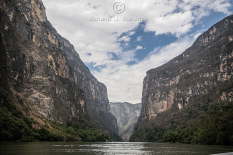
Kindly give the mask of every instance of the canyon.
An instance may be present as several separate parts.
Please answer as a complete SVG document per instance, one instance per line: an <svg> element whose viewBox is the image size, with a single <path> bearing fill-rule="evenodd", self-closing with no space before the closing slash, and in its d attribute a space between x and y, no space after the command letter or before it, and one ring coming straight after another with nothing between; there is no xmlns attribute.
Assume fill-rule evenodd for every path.
<svg viewBox="0 0 233 155"><path fill-rule="evenodd" d="M130 137L132 134L134 130L136 124L140 115L141 109L141 104L133 104L126 102L112 102L114 103L110 103L110 111L115 117L117 119L118 129L119 130L118 135L125 141L129 141Z"/></svg>
<svg viewBox="0 0 233 155"><path fill-rule="evenodd" d="M4 0L0 2L0 11L1 15L0 22L0 45L1 49L0 62L1 69L0 80L0 84L1 122L1 129L9 127L8 131L0 131L2 140L14 139L14 136L9 136L17 131L18 125L14 130L8 123L12 121L12 125L19 121L25 124L25 120L18 119L18 115L23 118L29 119L33 122L24 128L25 130L38 129L44 129L55 134L56 124L67 126L78 126L78 128L94 128L99 129L110 136L116 136L118 131L116 118L110 112L110 107L108 99L107 90L106 86L98 81L84 64L75 50L72 44L57 33L57 32L47 19L44 5L41 0ZM12 120L7 121L3 119L9 119L9 115L13 117ZM14 113L17 113L16 117Z"/></svg>
<svg viewBox="0 0 233 155"><path fill-rule="evenodd" d="M142 103L138 104L132 104L125 102L109 103L108 94L106 86L95 78L82 60L72 44L60 35L47 19L45 8L41 0L1 0L0 5L0 47L1 51L0 60L0 141L13 141L17 140L28 141L40 140L45 141L108 141L118 140L129 141L172 142L206 144L233 145L233 48L233 14L213 26L196 40L193 45L181 54L167 63L157 68L149 70L143 82Z"/></svg>
<svg viewBox="0 0 233 155"><path fill-rule="evenodd" d="M143 83L142 111L137 125L137 129L131 139L134 141L158 141L163 139L166 141L173 141L187 143L227 144L233 144L233 139L227 135L233 135L232 117L233 87L233 16L231 15L213 26L196 40L193 45L182 54L164 65L148 71Z"/></svg>

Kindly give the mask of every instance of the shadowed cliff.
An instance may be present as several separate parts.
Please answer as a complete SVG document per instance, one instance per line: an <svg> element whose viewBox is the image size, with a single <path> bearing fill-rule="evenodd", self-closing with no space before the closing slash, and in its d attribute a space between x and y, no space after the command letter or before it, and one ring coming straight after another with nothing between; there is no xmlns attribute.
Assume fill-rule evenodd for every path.
<svg viewBox="0 0 233 155"><path fill-rule="evenodd" d="M57 126L53 123L67 127L70 126L75 126L80 129L87 128L94 128L99 129L108 135L113 136L117 135L118 130L115 117L110 112L110 108L107 94L107 90L104 84L98 82L81 60L74 48L69 42L58 34L47 19L44 7L41 0L2 0L0 3L0 34L1 36L0 41L1 49L0 62L1 64L0 85L1 123L1 130L0 134L2 139L14 139L14 136L10 137L11 132L16 132L18 127L9 130L9 133L3 129L10 126L5 119L12 115L11 123L16 124L20 122L25 124L25 128L29 130L33 129L37 130L44 129L50 132ZM29 119L33 122L25 123L25 119ZM64 132L59 130L55 132Z"/></svg>

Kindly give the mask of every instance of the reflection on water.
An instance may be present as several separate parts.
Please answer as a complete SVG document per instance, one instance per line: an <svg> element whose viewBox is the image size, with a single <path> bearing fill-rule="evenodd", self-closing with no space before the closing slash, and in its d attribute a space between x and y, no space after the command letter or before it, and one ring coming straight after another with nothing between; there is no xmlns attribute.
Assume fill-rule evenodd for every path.
<svg viewBox="0 0 233 155"><path fill-rule="evenodd" d="M149 151L150 149L150 148L143 145L146 143L95 143L91 144L80 144L78 147L74 145L53 145L54 149L53 147L52 151L57 152L78 152L81 154L87 153L91 154L100 155L149 155L154 152L153 151Z"/></svg>
<svg viewBox="0 0 233 155"><path fill-rule="evenodd" d="M79 151L82 152L95 152L96 154L105 155L151 155L149 154L154 152L148 150L150 150L150 148L146 148L146 146L144 146L144 143L103 143L101 144L94 144L84 145L80 145L80 147Z"/></svg>
<svg viewBox="0 0 233 155"><path fill-rule="evenodd" d="M229 152L233 152L233 147L219 146L213 146L191 145L177 144L155 143L125 143L121 142L103 143L43 143L40 142L36 143L0 143L0 155L68 155L66 154L73 155L206 155L218 153Z"/></svg>

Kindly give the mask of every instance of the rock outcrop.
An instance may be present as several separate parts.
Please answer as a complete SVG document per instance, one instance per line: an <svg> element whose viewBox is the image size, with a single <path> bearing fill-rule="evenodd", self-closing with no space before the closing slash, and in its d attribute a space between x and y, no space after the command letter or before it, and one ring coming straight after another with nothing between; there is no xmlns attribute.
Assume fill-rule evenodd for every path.
<svg viewBox="0 0 233 155"><path fill-rule="evenodd" d="M232 103L233 99L233 16L229 16L212 27L198 38L194 44L182 54L166 64L147 72L147 75L144 80L142 103L142 112L138 124L138 128L154 128L151 126L156 126L160 128L169 128L176 127L177 123L185 124L185 121L179 121L185 116L182 116L187 109L191 110L198 109L204 113L206 112L203 107L206 105L212 104L218 102ZM199 116L199 112L188 117L186 121Z"/></svg>
<svg viewBox="0 0 233 155"><path fill-rule="evenodd" d="M126 102L122 103L121 102L118 102L114 103L110 103L111 111L112 115L113 114L117 120L118 127L119 131L119 135L124 141L128 141L133 132L138 119L140 115L141 109L141 104L131 104Z"/></svg>
<svg viewBox="0 0 233 155"><path fill-rule="evenodd" d="M86 123L105 130L113 134L118 133L116 120L110 112L110 107L107 94L107 90L104 84L100 83L90 72L81 60L78 54L71 43L60 36L47 19L44 7L41 0L2 0L0 3L0 34L1 56L0 54L1 64L1 72L0 76L1 86L1 96L5 96L10 104L15 104L17 107L25 116L33 118L37 123L38 128L44 125L47 120L61 124L76 124L82 126Z"/></svg>

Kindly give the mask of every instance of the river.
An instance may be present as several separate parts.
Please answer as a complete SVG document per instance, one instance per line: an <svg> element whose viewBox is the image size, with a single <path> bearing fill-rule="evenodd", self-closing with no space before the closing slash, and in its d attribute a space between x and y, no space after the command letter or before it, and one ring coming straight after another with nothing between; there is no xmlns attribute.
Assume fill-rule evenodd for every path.
<svg viewBox="0 0 233 155"><path fill-rule="evenodd" d="M145 143L137 142L139 143L117 142L95 143L88 143L56 142L36 142L32 143L0 143L0 155L207 155L219 153L229 152L233 152L233 147L223 146L216 146L194 145L179 144L157 143Z"/></svg>

